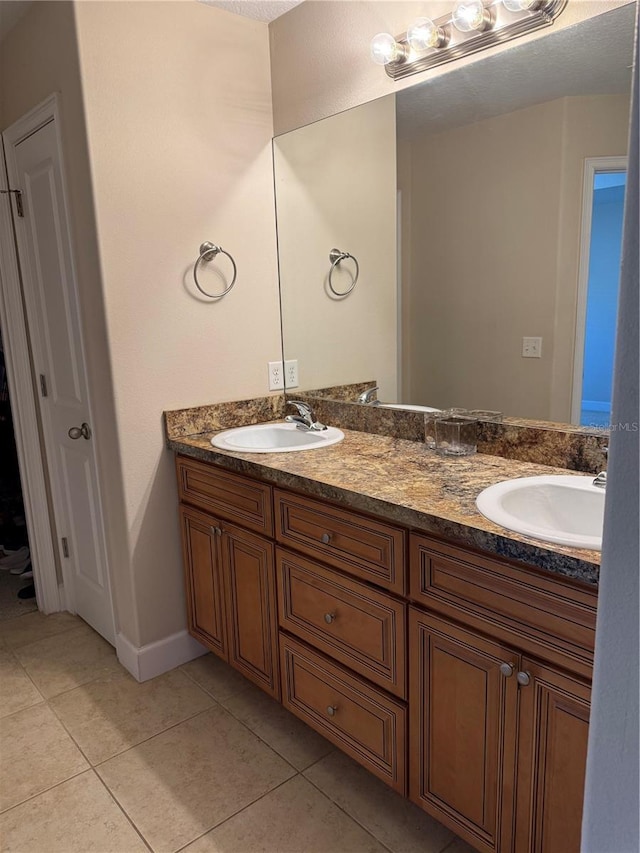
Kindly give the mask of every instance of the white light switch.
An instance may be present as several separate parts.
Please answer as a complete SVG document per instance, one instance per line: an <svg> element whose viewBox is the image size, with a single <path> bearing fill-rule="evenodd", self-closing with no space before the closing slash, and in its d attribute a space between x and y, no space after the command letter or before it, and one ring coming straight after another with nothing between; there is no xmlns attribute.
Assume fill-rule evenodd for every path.
<svg viewBox="0 0 640 853"><path fill-rule="evenodd" d="M541 358L542 344L542 337L523 337L522 350L522 358Z"/></svg>

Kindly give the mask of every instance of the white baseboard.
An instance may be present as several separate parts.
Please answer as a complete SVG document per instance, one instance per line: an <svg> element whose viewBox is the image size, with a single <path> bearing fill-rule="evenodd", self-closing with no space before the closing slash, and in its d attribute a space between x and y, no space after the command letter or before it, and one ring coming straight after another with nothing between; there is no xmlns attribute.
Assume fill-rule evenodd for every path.
<svg viewBox="0 0 640 853"><path fill-rule="evenodd" d="M123 634L118 633L116 637L116 650L119 661L131 674L137 681L141 682L151 679L204 654L209 651L184 630L140 648L134 646Z"/></svg>

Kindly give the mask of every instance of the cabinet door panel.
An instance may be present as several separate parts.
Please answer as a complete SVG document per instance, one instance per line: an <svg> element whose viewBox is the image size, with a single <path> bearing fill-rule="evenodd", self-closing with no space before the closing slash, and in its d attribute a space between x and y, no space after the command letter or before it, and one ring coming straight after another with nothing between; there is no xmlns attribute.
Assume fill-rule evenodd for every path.
<svg viewBox="0 0 640 853"><path fill-rule="evenodd" d="M516 850L528 853L579 853L580 843L590 704L590 690L587 684L526 658L521 665L530 677L530 684L521 688L519 741L518 788L516 819Z"/></svg>
<svg viewBox="0 0 640 853"><path fill-rule="evenodd" d="M273 545L265 539L225 523L222 541L228 623L229 663L271 695L279 699L280 693L278 668L275 575Z"/></svg>
<svg viewBox="0 0 640 853"><path fill-rule="evenodd" d="M410 793L412 800L464 838L480 851L506 851L510 848L515 762L515 729L517 705L517 686L514 678L519 656L508 648L410 607L410 638L411 658L410 681ZM514 675L506 677L499 671L502 663L512 663Z"/></svg>
<svg viewBox="0 0 640 853"><path fill-rule="evenodd" d="M185 507L180 507L180 514L187 602L189 632L197 639L222 658L227 660L227 651L225 621L225 608L219 539L211 529L219 523L212 517Z"/></svg>

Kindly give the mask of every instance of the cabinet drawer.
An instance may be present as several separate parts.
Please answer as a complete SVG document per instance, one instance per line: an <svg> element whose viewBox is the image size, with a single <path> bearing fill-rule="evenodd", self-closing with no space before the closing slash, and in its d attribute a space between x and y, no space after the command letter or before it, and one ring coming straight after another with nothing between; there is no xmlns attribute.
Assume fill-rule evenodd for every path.
<svg viewBox="0 0 640 853"><path fill-rule="evenodd" d="M276 558L277 563L279 618L281 626L370 680L402 698L406 697L405 645L406 625L406 605L385 593L294 554L278 548Z"/></svg>
<svg viewBox="0 0 640 853"><path fill-rule="evenodd" d="M361 578L377 584L401 595L405 593L405 572L404 568L405 534L403 530L361 515L316 501L275 490L276 520L276 537L278 541L313 557L319 557L326 563Z"/></svg>
<svg viewBox="0 0 640 853"><path fill-rule="evenodd" d="M410 597L432 609L513 643L515 637L520 648L531 651L566 666L566 655L571 654L579 665L581 661L590 668L593 656L597 597L596 592L560 579L551 578L440 543L423 536L412 534L410 548Z"/></svg>
<svg viewBox="0 0 640 853"><path fill-rule="evenodd" d="M295 640L281 633L280 641L283 705L341 749L401 794L406 794L406 710L403 705L368 685L361 679Z"/></svg>
<svg viewBox="0 0 640 853"><path fill-rule="evenodd" d="M273 523L270 487L266 485L234 473L225 471L200 461L178 456L176 461L177 469L179 496L180 500L260 533L273 536Z"/></svg>

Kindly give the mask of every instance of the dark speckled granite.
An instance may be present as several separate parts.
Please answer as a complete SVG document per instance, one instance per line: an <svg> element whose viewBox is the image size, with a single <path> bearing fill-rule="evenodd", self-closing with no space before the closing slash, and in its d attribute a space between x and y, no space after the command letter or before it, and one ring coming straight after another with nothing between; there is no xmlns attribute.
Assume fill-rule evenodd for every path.
<svg viewBox="0 0 640 853"><path fill-rule="evenodd" d="M345 430L345 441L322 450L279 454L247 454L231 453L212 448L211 433L170 439L167 444L175 452L221 465L225 468L375 515L471 547L590 584L597 584L601 553L545 543L511 533L484 518L475 508L475 497L487 486L514 477L567 473L561 469L480 454L464 458L446 459L426 449L424 444L389 437Z"/></svg>
<svg viewBox="0 0 640 853"><path fill-rule="evenodd" d="M609 439L606 431L572 425L505 417L501 423L478 422L478 449L480 453L586 473L595 474L607 469L607 460L602 448L607 446ZM318 420L333 426L414 441L424 441L425 427L424 414L363 405L356 402L359 392L376 384L372 382L304 392L298 398L310 401Z"/></svg>
<svg viewBox="0 0 640 853"><path fill-rule="evenodd" d="M235 427L256 424L284 418L285 399L283 393L273 396L237 401L219 403L198 407L164 412L166 437L170 439Z"/></svg>

